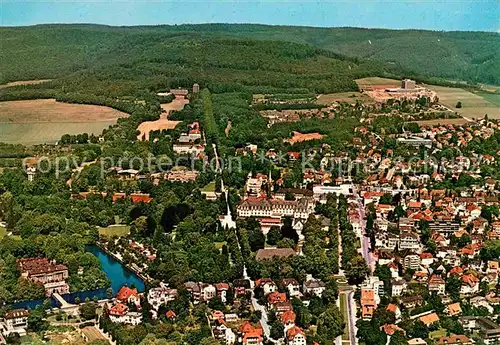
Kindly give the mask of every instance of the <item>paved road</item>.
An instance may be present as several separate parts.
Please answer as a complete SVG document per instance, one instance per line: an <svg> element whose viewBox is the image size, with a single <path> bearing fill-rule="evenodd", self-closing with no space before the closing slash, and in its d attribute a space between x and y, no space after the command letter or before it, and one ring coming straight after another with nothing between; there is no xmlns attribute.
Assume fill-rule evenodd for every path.
<svg viewBox="0 0 500 345"><path fill-rule="evenodd" d="M360 217L362 238L361 237L362 254L372 273L374 269L374 262L372 256L370 252L370 238L366 236L366 230L365 209L363 204L363 200L358 193L355 186L353 186L353 191L358 200L359 208L359 213Z"/></svg>

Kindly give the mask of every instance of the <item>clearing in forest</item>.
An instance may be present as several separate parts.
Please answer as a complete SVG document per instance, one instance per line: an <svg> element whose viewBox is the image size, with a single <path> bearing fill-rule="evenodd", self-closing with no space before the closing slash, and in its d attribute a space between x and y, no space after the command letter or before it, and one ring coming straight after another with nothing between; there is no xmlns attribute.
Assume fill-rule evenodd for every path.
<svg viewBox="0 0 500 345"><path fill-rule="evenodd" d="M149 132L157 130L170 130L175 128L181 121L177 121L169 120L168 117L170 111L175 111L182 110L185 105L189 103L189 100L182 98L175 98L171 103L161 104L161 108L163 109L163 113L160 115L160 119L155 121L147 121L140 124L137 129L140 133L136 136L138 140L149 140Z"/></svg>
<svg viewBox="0 0 500 345"><path fill-rule="evenodd" d="M13 86L26 85L34 85L39 84L53 80L51 79L40 79L38 80L32 80L20 81L10 82L5 84L1 84L0 87L0 89Z"/></svg>

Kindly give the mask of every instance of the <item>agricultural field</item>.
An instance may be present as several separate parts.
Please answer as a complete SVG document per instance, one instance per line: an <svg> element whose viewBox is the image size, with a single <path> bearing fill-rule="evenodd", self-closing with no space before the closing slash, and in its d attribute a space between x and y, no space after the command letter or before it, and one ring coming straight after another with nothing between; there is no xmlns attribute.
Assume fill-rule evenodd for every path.
<svg viewBox="0 0 500 345"><path fill-rule="evenodd" d="M485 92L483 91L475 92L475 94L481 97L487 101L492 103L498 106L500 106L500 89L499 91L493 92Z"/></svg>
<svg viewBox="0 0 500 345"><path fill-rule="evenodd" d="M31 145L45 143L54 143L60 139L62 135L67 134L91 133L97 135L101 133L103 129L115 124L118 118L128 116L127 114L108 107L92 105L61 103L53 99L42 99L38 100L9 101L0 102L0 142L12 144L20 144Z"/></svg>
<svg viewBox="0 0 500 345"><path fill-rule="evenodd" d="M463 116L471 119L478 118L482 118L486 113L491 118L500 119L500 107L498 104L498 95L481 92L476 94L459 88L454 88L430 85L425 85L430 89L437 92L440 103L457 112ZM462 104L462 108L454 108L459 100Z"/></svg>
<svg viewBox="0 0 500 345"><path fill-rule="evenodd" d="M464 118L451 118L447 119L440 119L428 120L414 121L410 121L416 123L421 126L426 126L447 125L462 125L467 123L472 122Z"/></svg>

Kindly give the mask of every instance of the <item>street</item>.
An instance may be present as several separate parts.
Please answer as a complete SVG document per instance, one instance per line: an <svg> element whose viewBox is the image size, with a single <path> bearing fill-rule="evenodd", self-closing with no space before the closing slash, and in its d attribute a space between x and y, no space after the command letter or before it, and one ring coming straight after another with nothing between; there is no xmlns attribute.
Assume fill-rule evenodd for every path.
<svg viewBox="0 0 500 345"><path fill-rule="evenodd" d="M357 198L359 206L359 213L361 226L362 230L361 243L361 249L362 255L370 269L370 273L372 273L374 269L374 261L370 252L370 238L366 236L366 228L365 209L363 203L363 199L358 193L355 186L353 186L353 193Z"/></svg>

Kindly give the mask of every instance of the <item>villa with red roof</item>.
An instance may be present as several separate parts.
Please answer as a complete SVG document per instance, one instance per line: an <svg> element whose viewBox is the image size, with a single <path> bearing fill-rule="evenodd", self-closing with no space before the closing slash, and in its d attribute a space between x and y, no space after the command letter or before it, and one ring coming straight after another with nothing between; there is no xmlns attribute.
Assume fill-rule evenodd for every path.
<svg viewBox="0 0 500 345"><path fill-rule="evenodd" d="M109 309L109 317L112 322L117 323L133 325L139 325L142 321L142 312L134 312L130 311L128 306L122 303L117 303L110 308Z"/></svg>
<svg viewBox="0 0 500 345"><path fill-rule="evenodd" d="M119 291L116 297L117 300L123 303L132 303L138 305L140 305L140 298L137 289L133 289L126 286L123 286Z"/></svg>

